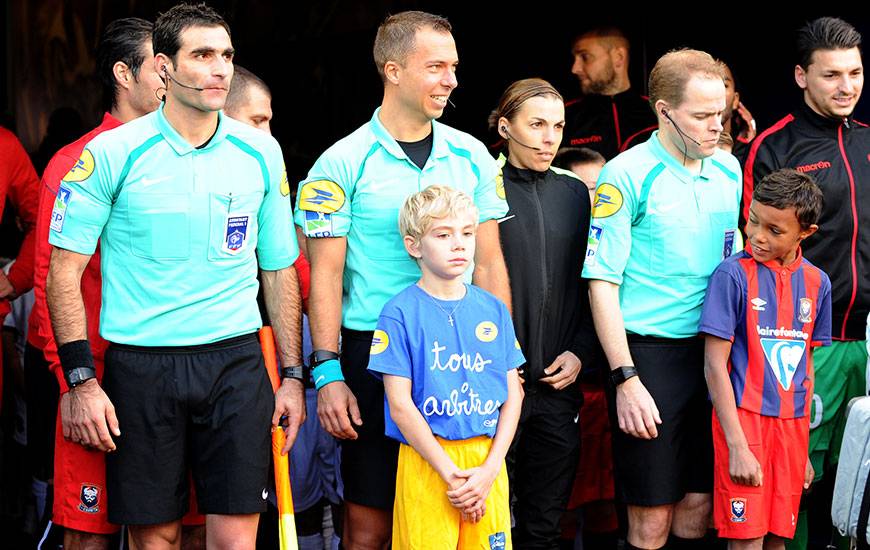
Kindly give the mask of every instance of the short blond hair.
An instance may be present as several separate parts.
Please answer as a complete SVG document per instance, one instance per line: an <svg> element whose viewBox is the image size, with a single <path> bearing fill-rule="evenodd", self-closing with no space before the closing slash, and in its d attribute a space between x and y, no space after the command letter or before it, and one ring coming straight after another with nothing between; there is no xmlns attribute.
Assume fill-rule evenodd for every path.
<svg viewBox="0 0 870 550"><path fill-rule="evenodd" d="M442 185L432 185L408 197L401 208L399 216L399 227L402 237L409 236L418 241L431 227L434 220L453 216L457 217L463 214L468 214L473 218L475 227L478 223L478 209L467 194L457 189Z"/></svg>
<svg viewBox="0 0 870 550"><path fill-rule="evenodd" d="M659 59L650 73L649 80L649 102L654 111L657 100L664 100L674 107L680 106L684 98L688 81L695 76L710 79L716 79L724 81L725 73L722 63L717 61L707 53L702 51L689 49L681 49L668 52Z"/></svg>

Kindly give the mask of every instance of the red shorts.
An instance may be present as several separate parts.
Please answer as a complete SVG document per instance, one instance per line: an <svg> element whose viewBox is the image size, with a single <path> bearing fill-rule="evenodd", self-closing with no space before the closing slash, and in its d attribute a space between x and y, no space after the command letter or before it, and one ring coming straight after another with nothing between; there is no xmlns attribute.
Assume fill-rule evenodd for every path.
<svg viewBox="0 0 870 550"><path fill-rule="evenodd" d="M614 486L611 436L606 396L603 387L590 384L581 384L584 401L580 416L581 453L569 502L568 509L573 509L593 501L614 499Z"/></svg>
<svg viewBox="0 0 870 550"><path fill-rule="evenodd" d="M106 484L105 453L87 449L81 445L67 440L63 438L60 410L58 410L55 441L53 522L66 528L93 534L113 534L121 527L108 521L105 490ZM183 525L204 525L205 517L197 512L194 488L191 482L189 511L182 520Z"/></svg>
<svg viewBox="0 0 870 550"><path fill-rule="evenodd" d="M763 473L762 484L759 488L733 483L729 474L729 455L724 433L714 411L712 424L715 462L714 471L714 526L718 531L719 537L730 539L754 539L770 534L790 539L794 536L808 457L809 417L788 419L765 416L738 408L738 417L751 451L759 462Z"/></svg>

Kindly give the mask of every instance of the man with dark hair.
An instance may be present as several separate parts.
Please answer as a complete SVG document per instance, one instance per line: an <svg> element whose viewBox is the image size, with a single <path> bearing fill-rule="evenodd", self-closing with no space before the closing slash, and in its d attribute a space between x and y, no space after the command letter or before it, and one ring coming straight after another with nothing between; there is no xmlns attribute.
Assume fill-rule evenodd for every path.
<svg viewBox="0 0 870 550"><path fill-rule="evenodd" d="M656 120L645 97L632 90L628 72L630 48L629 40L621 30L610 26L587 31L574 40L572 50L574 61L572 72L578 78L583 96L577 99L566 102L566 125L563 142L565 146L585 146L597 151L609 159L632 146L645 141L656 127Z"/></svg>
<svg viewBox="0 0 870 550"><path fill-rule="evenodd" d="M124 18L109 23L100 38L97 48L97 74L103 86L103 102L107 110L100 126L58 151L49 162L43 174L39 205L34 282L36 302L30 318L27 356L36 370L46 367L56 375L61 393L57 424L63 428L51 431L54 442L54 480L53 523L64 527L64 548L108 548L110 535L120 528L109 522L107 515L104 453L68 440L71 418L69 390L61 369L45 299L45 283L49 268L51 249L48 238L52 212L62 178L75 166L86 144L99 134L151 112L160 104L156 93L162 84L154 68L151 46L152 23L138 18ZM106 343L99 335L99 315L101 298L100 252L97 248L81 275L81 290L90 344L98 381L102 379L104 354ZM54 427L53 417L46 424ZM55 415L53 410L41 414Z"/></svg>
<svg viewBox="0 0 870 550"><path fill-rule="evenodd" d="M705 537L711 509L712 469L711 411L703 375L703 343L696 334L708 277L723 259L740 248L737 227L741 186L739 165L734 157L717 149L726 97L721 66L707 53L694 50L671 51L658 60L649 77L650 101L659 120L658 130L646 141L621 154L604 166L597 185L583 276L589 280L592 311L598 335L611 368L608 387L617 495L627 506L628 523L627 548L661 548L673 534L672 548L709 548Z"/></svg>
<svg viewBox="0 0 870 550"><path fill-rule="evenodd" d="M230 88L224 110L227 115L249 125L270 133L270 122L272 118L271 99L271 92L267 85L256 75L244 68L236 64Z"/></svg>
<svg viewBox="0 0 870 550"><path fill-rule="evenodd" d="M554 165L564 169L570 170L575 174L583 181L590 193L590 199L594 199L594 192L597 180L601 170L606 162L606 159L600 153L587 147L563 147L558 150L553 162Z"/></svg>
<svg viewBox="0 0 870 550"><path fill-rule="evenodd" d="M826 473L831 474L836 466L846 418L846 405L852 397L867 394L865 323L870 309L870 246L866 232L870 224L870 202L865 183L870 177L867 155L870 150L870 129L853 119L853 112L862 92L864 80L860 34L852 25L838 18L824 17L808 23L799 30L797 37L797 63L794 69L795 82L803 92L803 105L760 134L752 144L744 169L743 218L747 217L754 184L768 174L780 168L792 168L812 176L822 190L825 200L818 231L802 244L804 256L830 275L832 284L832 347L814 349L815 379L813 406L810 415L810 456L817 480ZM797 548L805 544L806 529L799 526L795 538ZM829 531L829 518L825 518L824 531Z"/></svg>
<svg viewBox="0 0 870 550"><path fill-rule="evenodd" d="M279 144L269 136L221 114L232 74L233 50L227 25L208 6L181 4L160 15L154 28L154 69L166 79L162 108L93 138L61 182L51 216L49 242L54 245L46 289L61 367L70 392L71 440L107 452L106 469L109 521L127 525L137 548L170 548L178 545L182 518L188 507L188 470L192 471L199 511L205 514L208 542L216 547L254 548L259 511L265 510L269 454L269 418L275 428L283 415L289 419L286 453L304 416L300 363L299 288L292 262L299 252L292 229L289 191ZM95 378L79 281L100 238L103 288L100 335L109 342L103 388ZM262 323L256 301L258 263L282 364L284 381L273 399L256 334Z"/></svg>
<svg viewBox="0 0 870 550"><path fill-rule="evenodd" d="M379 27L372 53L384 86L383 101L369 122L325 151L299 186L295 219L306 235L311 266L310 320L314 351L311 364L318 393L318 414L325 429L342 440L342 475L345 491L345 527L342 542L346 548L382 548L389 544L399 444L385 436L383 384L366 371L378 316L388 300L420 277L419 266L406 252L397 225L399 207L407 196L431 184L449 184L472 196L480 211L473 282L510 304L510 291L496 221L508 212L498 167L482 143L469 135L438 123L455 86L458 57L449 22L444 18L415 10L390 16ZM339 334L343 344L339 361Z"/></svg>
<svg viewBox="0 0 870 550"><path fill-rule="evenodd" d="M724 80L726 88L726 109L722 116L723 136L731 139L730 151L742 163L748 154L750 145L757 133L754 119L749 111L741 101L741 97L737 85L737 80L727 64L721 61L725 76Z"/></svg>

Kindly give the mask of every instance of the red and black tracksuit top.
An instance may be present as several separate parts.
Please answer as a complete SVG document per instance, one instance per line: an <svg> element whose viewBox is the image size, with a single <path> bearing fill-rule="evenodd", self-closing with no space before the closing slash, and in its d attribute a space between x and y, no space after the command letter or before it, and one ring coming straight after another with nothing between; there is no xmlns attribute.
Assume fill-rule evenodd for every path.
<svg viewBox="0 0 870 550"><path fill-rule="evenodd" d="M863 340L870 303L870 127L851 118L833 119L818 115L805 104L799 110L790 114L759 135L753 142L744 167L743 219L747 218L754 187L764 176L780 168L792 168L812 176L824 193L824 205L817 232L802 244L804 256L827 273L832 281L832 336L834 340Z"/></svg>
<svg viewBox="0 0 870 550"><path fill-rule="evenodd" d="M589 95L566 102L566 125L561 146L586 147L599 152L608 160L634 145L644 142L657 127L657 121L646 97L638 94L629 89L613 96L597 95Z"/></svg>

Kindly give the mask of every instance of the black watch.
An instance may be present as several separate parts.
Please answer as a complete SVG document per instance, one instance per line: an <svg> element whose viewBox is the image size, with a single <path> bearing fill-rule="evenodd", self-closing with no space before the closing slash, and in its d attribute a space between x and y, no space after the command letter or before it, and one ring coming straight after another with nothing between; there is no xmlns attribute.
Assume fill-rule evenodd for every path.
<svg viewBox="0 0 870 550"><path fill-rule="evenodd" d="M78 367L63 372L69 389L72 389L83 384L91 379L96 378L96 373L95 369L87 367Z"/></svg>
<svg viewBox="0 0 870 550"><path fill-rule="evenodd" d="M320 364L326 361L335 359L335 360L339 359L340 355L335 352L327 350L315 350L310 354L309 359L309 365L311 369L313 369Z"/></svg>
<svg viewBox="0 0 870 550"><path fill-rule="evenodd" d="M609 376L610 376L610 380L614 387L617 387L629 379L638 376L638 372L634 366L623 366L611 370Z"/></svg>
<svg viewBox="0 0 870 550"><path fill-rule="evenodd" d="M293 365L281 368L280 372L282 380L288 378L297 380L305 384L306 378L306 372L305 366L300 364L301 365Z"/></svg>

